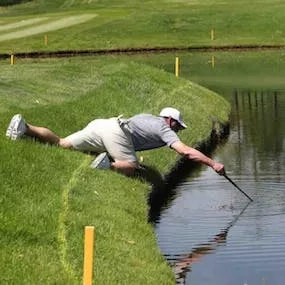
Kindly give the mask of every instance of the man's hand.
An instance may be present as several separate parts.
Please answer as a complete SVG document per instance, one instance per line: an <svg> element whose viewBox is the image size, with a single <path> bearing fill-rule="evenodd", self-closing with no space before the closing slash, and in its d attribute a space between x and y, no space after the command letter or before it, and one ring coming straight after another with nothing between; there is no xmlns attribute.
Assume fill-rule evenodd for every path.
<svg viewBox="0 0 285 285"><path fill-rule="evenodd" d="M216 162L215 162L212 168L220 175L225 175L225 172L224 165L220 163Z"/></svg>

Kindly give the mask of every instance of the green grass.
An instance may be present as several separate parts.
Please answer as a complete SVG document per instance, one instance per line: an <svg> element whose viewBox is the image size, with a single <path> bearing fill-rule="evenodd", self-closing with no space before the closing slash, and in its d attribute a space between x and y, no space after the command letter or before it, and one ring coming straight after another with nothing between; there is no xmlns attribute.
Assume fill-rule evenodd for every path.
<svg viewBox="0 0 285 285"><path fill-rule="evenodd" d="M185 115L185 122L192 122L190 129L182 133L181 137L189 144L194 144L208 137L212 126L212 117L224 122L228 118L229 106L227 102L209 90L181 78L176 78L171 74L152 67L116 57L91 57L54 60L19 60L12 66L6 61L0 61L1 69L0 97L5 99L1 101L0 118L0 128L2 132L0 139L0 155L3 163L0 168L1 190L0 257L1 284L80 284L82 276L83 246L83 230L85 225L94 225L96 230L94 277L96 284L174 284L173 274L161 255L157 246L152 226L146 222L148 210L146 203L149 185L136 179L127 178L114 172L93 170L89 166L93 158L89 155L40 144L29 140L13 142L7 140L4 135L8 123L13 113L22 113L28 122L49 127L63 137L81 128L88 122L96 117L107 117L123 113L126 117L141 112L149 112L157 114L163 106L173 105L181 109ZM154 167L161 172L168 170L174 163L176 156L174 152L166 148L142 153L146 164Z"/></svg>
<svg viewBox="0 0 285 285"><path fill-rule="evenodd" d="M32 36L2 41L1 36L17 31L25 33L27 29L41 25L35 23L24 27L0 31L1 52L2 53L28 52L36 50L41 51L124 48L135 47L165 47L174 46L179 47L209 45L284 44L285 12L285 2L274 0L235 1L231 0L221 1L206 0L201 3L194 1L171 1L167 0L153 1L92 1L88 4L84 1L38 1L2 9L1 25L5 25L35 18L47 18L44 22L51 25L60 18L64 18L75 15L93 14L97 16L88 21L74 26L50 31L44 31ZM210 33L213 28L215 32L215 41L211 40ZM48 35L48 45L44 44L44 34Z"/></svg>
<svg viewBox="0 0 285 285"><path fill-rule="evenodd" d="M234 60L229 53L215 53L216 65L213 70L209 62L211 54L179 54L181 61L181 78L173 77L175 55L133 57L104 57L37 60L22 60L16 57L16 64L11 66L8 59L0 61L0 130L0 155L2 163L0 169L1 192L0 197L0 262L0 284L81 284L83 253L83 230L85 225L94 225L96 230L94 277L96 284L175 284L173 274L158 249L152 226L147 223L147 210L146 200L150 185L135 179L129 179L114 172L93 170L89 168L92 156L35 143L29 140L13 142L6 140L4 132L13 113L22 113L26 119L37 125L47 126L63 137L81 128L93 118L123 114L128 116L141 112L158 113L161 108L167 105L173 105L181 109L190 128L181 133L181 138L190 145L194 145L208 137L212 126L212 118L216 118L223 122L228 119L229 105L223 99L207 89L183 79L185 77L203 84L216 85L227 80L230 89L234 82L247 87L263 72L272 86L282 88L284 53L280 52L278 56L267 53L250 54L246 59L238 54ZM143 47L179 47L209 45L284 44L285 4L281 1L211 1L138 1L106 0L90 1L36 0L20 5L0 8L0 34L1 54L22 52ZM166 148L142 153L145 163L162 172L168 171L177 157L174 152ZM84 22L70 26L69 16L94 16ZM166 70L166 72L133 61L141 61ZM210 30L215 29L215 41L210 40ZM66 21L66 27L61 28L59 20ZM48 35L48 45L44 43L44 35ZM260 61L265 69L260 70Z"/></svg>

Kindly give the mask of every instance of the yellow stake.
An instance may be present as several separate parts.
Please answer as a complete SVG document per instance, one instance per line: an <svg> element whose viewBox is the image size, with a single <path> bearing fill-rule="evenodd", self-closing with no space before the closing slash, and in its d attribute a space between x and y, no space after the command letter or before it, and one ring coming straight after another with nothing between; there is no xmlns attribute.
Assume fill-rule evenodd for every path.
<svg viewBox="0 0 285 285"><path fill-rule="evenodd" d="M45 44L46 46L48 43L48 36L46 34L44 38Z"/></svg>
<svg viewBox="0 0 285 285"><path fill-rule="evenodd" d="M214 40L215 39L214 30L212 28L211 33L211 40Z"/></svg>
<svg viewBox="0 0 285 285"><path fill-rule="evenodd" d="M11 65L14 65L15 61L15 59L14 55L11 55L10 62Z"/></svg>
<svg viewBox="0 0 285 285"><path fill-rule="evenodd" d="M179 57L176 57L175 68L175 74L177 78L179 75Z"/></svg>
<svg viewBox="0 0 285 285"><path fill-rule="evenodd" d="M213 68L215 67L215 57L213 55L211 61L212 65L212 69Z"/></svg>
<svg viewBox="0 0 285 285"><path fill-rule="evenodd" d="M93 262L94 242L94 227L92 226L86 226L85 229L85 234L84 253L84 265L83 280L83 284L86 285L92 285L93 266Z"/></svg>

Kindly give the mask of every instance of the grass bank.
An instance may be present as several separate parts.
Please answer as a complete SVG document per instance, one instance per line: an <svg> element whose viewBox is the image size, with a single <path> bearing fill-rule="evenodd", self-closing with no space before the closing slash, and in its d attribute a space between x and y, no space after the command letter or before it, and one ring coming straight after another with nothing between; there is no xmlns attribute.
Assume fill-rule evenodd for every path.
<svg viewBox="0 0 285 285"><path fill-rule="evenodd" d="M0 246L1 244L0 284L81 284L83 253L83 229L85 225L94 225L96 229L96 246L94 273L96 284L174 284L173 275L160 253L157 246L152 226L147 223L148 209L146 203L149 188L148 184L137 179L130 179L114 172L93 170L89 166L93 158L92 156L40 144L27 140L13 142L6 140L4 133L11 116L15 113L22 113L28 121L51 128L60 135L64 136L79 129L95 117L106 117L121 114L129 116L139 112L148 112L157 114L163 106L173 105L181 109L190 128L181 134L183 140L192 145L208 137L211 130L213 116L222 122L228 119L229 104L211 91L181 78L176 78L171 74L149 66L132 62L126 59L102 57L98 58L78 58L55 60L22 60L12 67L1 61L1 82L0 95L1 99L0 120L0 152L2 163L0 169L1 191L1 224ZM141 153L146 164L162 172L167 170L175 161L176 155L167 148L154 151Z"/></svg>

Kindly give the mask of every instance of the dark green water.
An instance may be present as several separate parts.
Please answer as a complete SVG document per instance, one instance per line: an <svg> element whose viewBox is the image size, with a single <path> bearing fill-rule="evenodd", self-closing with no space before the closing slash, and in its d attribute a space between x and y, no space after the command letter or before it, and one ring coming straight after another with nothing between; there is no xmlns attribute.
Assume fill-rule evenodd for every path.
<svg viewBox="0 0 285 285"><path fill-rule="evenodd" d="M228 141L217 149L213 155L214 159L224 162L228 175L255 201L250 204L246 197L224 178L219 176L210 169L204 169L198 178L191 178L177 187L175 198L166 209L162 211L160 219L156 225L156 232L159 246L173 268L177 279L177 284L210 285L227 285L284 284L285 252L285 98L285 89L280 88L281 82L276 89L272 80L267 89L265 81L271 78L269 73L265 76L256 74L252 82L246 73L245 84L235 85L225 81L220 77L215 81L207 75L192 73L192 79L223 95L232 105L231 129ZM238 82L243 82L241 73Z"/></svg>

